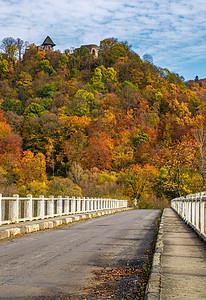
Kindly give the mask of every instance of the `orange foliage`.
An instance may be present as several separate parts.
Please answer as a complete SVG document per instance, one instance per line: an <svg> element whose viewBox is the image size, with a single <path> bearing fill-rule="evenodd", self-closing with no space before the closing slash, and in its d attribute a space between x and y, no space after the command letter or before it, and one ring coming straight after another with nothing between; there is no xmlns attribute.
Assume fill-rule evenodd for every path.
<svg viewBox="0 0 206 300"><path fill-rule="evenodd" d="M37 54L36 54L39 59L40 60L45 59L45 52L43 51L38 51Z"/></svg>

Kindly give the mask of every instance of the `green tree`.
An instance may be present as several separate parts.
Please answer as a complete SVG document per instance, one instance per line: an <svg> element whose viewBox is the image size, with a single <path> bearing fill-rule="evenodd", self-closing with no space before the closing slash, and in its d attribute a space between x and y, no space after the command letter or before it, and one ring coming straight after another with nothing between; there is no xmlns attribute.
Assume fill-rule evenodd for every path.
<svg viewBox="0 0 206 300"><path fill-rule="evenodd" d="M6 50L7 54L8 54L8 58L13 61L17 52L17 49L15 45L13 45L9 46Z"/></svg>
<svg viewBox="0 0 206 300"><path fill-rule="evenodd" d="M110 66L118 59L122 57L125 57L129 53L130 47L127 42L118 42L118 40L114 38L108 38L110 39L106 39L100 42L99 53L99 57L102 58L104 65L109 66Z"/></svg>
<svg viewBox="0 0 206 300"><path fill-rule="evenodd" d="M99 101L97 97L96 98L92 92L88 92L87 90L79 89L75 95L75 96L71 104L69 111L70 115L76 115L80 117L83 116L88 116L86 117L94 116L96 115L98 107L99 107Z"/></svg>
<svg viewBox="0 0 206 300"><path fill-rule="evenodd" d="M22 102L19 100L11 99L7 99L3 101L2 105L2 109L5 111L10 111L14 112L19 115L22 115L23 111L24 113L24 108Z"/></svg>
<svg viewBox="0 0 206 300"><path fill-rule="evenodd" d="M27 118L40 117L45 111L45 107L40 104L33 102L26 108L26 109L24 113L24 114Z"/></svg>
<svg viewBox="0 0 206 300"><path fill-rule="evenodd" d="M44 59L39 62L39 66L40 70L43 70L51 75L56 75L56 72L50 64L49 60Z"/></svg>
<svg viewBox="0 0 206 300"><path fill-rule="evenodd" d="M116 83L116 71L111 67L106 68L102 65L103 66L98 67L95 69L93 77L91 78L92 86L94 89L100 92L106 92L110 89L110 85Z"/></svg>
<svg viewBox="0 0 206 300"><path fill-rule="evenodd" d="M60 59L59 62L59 67L61 68L65 66L65 64L66 66L69 60L68 56L65 54L63 54Z"/></svg>
<svg viewBox="0 0 206 300"><path fill-rule="evenodd" d="M5 59L1 60L0 61L0 78L2 78L6 77L9 73L9 64L7 60Z"/></svg>

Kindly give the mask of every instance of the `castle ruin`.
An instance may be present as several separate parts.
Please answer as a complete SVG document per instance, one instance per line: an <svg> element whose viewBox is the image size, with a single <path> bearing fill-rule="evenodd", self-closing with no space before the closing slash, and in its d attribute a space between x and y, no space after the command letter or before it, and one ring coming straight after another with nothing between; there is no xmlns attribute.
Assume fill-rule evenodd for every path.
<svg viewBox="0 0 206 300"><path fill-rule="evenodd" d="M56 45L48 35L42 44L43 45L37 46L37 51L53 51L53 47ZM84 47L88 49L90 54L94 56L96 59L98 56L98 46L94 44L90 44L88 45L83 45L79 48L75 48L74 51L75 52L81 48ZM70 51L66 50L65 49L65 53L67 53Z"/></svg>
<svg viewBox="0 0 206 300"><path fill-rule="evenodd" d="M48 35L44 41L41 46L37 46L37 51L53 51L53 47L57 44L54 44L54 43Z"/></svg>

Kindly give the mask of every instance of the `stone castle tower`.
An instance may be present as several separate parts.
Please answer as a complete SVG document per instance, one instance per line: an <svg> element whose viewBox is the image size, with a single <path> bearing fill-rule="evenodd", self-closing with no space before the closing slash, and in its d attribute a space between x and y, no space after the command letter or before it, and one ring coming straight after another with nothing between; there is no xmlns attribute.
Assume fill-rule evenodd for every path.
<svg viewBox="0 0 206 300"><path fill-rule="evenodd" d="M54 43L48 35L44 41L41 46L37 46L37 51L53 51L53 47L57 44L54 44Z"/></svg>

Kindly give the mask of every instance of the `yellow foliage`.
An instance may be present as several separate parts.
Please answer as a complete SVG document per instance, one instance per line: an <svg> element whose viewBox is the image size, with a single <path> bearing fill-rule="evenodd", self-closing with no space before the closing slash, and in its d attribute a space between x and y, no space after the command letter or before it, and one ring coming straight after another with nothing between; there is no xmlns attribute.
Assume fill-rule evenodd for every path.
<svg viewBox="0 0 206 300"><path fill-rule="evenodd" d="M28 150L23 153L23 156L20 163L20 167L16 169L16 173L18 178L18 184L27 184L34 181L38 181L43 182L47 180L46 171L46 165L45 156L41 153L35 154Z"/></svg>

